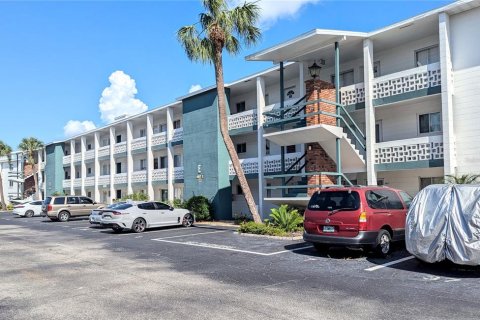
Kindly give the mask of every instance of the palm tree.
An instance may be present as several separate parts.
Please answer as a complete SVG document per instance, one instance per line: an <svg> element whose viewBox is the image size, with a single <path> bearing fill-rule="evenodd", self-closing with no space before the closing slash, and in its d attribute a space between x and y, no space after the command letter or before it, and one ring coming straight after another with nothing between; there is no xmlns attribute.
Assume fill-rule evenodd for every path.
<svg viewBox="0 0 480 320"><path fill-rule="evenodd" d="M11 147L6 144L2 141L0 139L0 157L8 157L8 161L10 162L11 160L10 156L12 151ZM7 208L5 199L4 194L3 184L2 171L0 166L0 199L2 210L6 210Z"/></svg>
<svg viewBox="0 0 480 320"><path fill-rule="evenodd" d="M198 23L180 28L177 33L177 38L185 50L188 58L193 61L199 61L205 63L210 63L214 65L217 91L217 100L220 123L220 130L251 214L255 222L261 222L254 200L234 146L228 131L228 126L224 86L222 54L224 49L230 54L235 55L241 51L241 41L247 45L253 45L260 39L261 35L260 29L255 26L260 14L260 8L254 3L247 2L234 8L229 8L225 0L202 0L206 11L200 14Z"/></svg>
<svg viewBox="0 0 480 320"><path fill-rule="evenodd" d="M459 176L455 175L446 175L445 178L445 183L456 184L473 184L477 182L478 178L480 178L480 175L476 174L464 174Z"/></svg>
<svg viewBox="0 0 480 320"><path fill-rule="evenodd" d="M39 192L38 183L38 168L35 164L35 153L39 151L43 146L43 142L42 142L36 138L32 137L22 139L19 145L19 149L26 153L26 164L31 166L34 179L35 194L35 198L38 199L38 190Z"/></svg>

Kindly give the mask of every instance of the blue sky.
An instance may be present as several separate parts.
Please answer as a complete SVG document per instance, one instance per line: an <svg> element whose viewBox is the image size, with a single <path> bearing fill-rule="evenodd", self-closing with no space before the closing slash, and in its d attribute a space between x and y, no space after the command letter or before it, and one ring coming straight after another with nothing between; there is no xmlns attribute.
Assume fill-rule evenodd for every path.
<svg viewBox="0 0 480 320"><path fill-rule="evenodd" d="M195 22L202 9L200 1L154 1L136 2L116 1L0 2L0 73L1 77L0 106L0 138L15 149L22 137L34 136L46 142L64 139L64 127L69 120L90 121L97 126L105 125L98 107L103 90L111 85L108 78L116 71L124 71L115 74L112 89L103 99L104 109L122 101L115 98L116 91L128 90L129 103L135 102L138 110L151 109L170 102L187 93L192 85L208 86L214 84L214 76L212 66L189 62L174 35L179 27ZM224 56L225 78L227 82L270 67L271 63L245 62L244 56L288 39L315 28L370 31L446 4L453 1L335 1L301 0L291 1L281 0L280 4L264 3L265 10L262 25L266 26L261 42L255 48L247 48L237 57Z"/></svg>

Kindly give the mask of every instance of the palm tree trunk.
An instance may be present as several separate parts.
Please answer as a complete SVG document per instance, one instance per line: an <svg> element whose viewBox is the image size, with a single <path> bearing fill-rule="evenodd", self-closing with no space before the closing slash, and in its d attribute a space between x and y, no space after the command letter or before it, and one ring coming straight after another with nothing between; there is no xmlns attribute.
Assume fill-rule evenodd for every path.
<svg viewBox="0 0 480 320"><path fill-rule="evenodd" d="M249 210L255 222L260 223L262 222L257 210L254 198L253 197L246 178L240 163L239 158L228 131L228 120L226 110L226 106L223 74L222 51L221 47L217 45L215 49L215 59L214 63L218 101L218 107L220 123L220 131L234 168L245 197Z"/></svg>
<svg viewBox="0 0 480 320"><path fill-rule="evenodd" d="M4 195L3 182L3 180L2 175L0 170L0 198L2 210L6 210L7 208Z"/></svg>

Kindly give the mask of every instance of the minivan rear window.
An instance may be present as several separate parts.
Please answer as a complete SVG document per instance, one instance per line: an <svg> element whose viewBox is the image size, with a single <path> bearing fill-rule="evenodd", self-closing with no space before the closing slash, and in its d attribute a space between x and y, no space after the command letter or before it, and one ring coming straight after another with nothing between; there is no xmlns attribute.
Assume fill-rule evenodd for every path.
<svg viewBox="0 0 480 320"><path fill-rule="evenodd" d="M310 200L308 206L308 210L327 211L341 209L345 211L354 210L358 210L360 207L360 200L358 192L354 191L327 191L325 192L318 192L313 195Z"/></svg>
<svg viewBox="0 0 480 320"><path fill-rule="evenodd" d="M46 197L44 201L45 206L46 205L50 204L50 203L52 199L52 197Z"/></svg>

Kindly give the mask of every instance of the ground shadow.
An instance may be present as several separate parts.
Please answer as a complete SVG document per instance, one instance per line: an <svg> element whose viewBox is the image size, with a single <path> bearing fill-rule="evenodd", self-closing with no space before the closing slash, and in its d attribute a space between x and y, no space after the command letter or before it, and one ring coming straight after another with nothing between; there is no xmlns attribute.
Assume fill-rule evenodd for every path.
<svg viewBox="0 0 480 320"><path fill-rule="evenodd" d="M173 225L171 226L167 226L151 228L146 229L144 232L138 234L147 234L150 232L163 230L178 229L188 229L184 227L179 225ZM197 226L195 225L188 228L193 229L219 230L235 230L227 227L204 226ZM102 231L100 232L102 233L115 233L112 229L105 227L99 227L106 230ZM121 234L135 233L134 231L130 230L125 230L120 233Z"/></svg>

